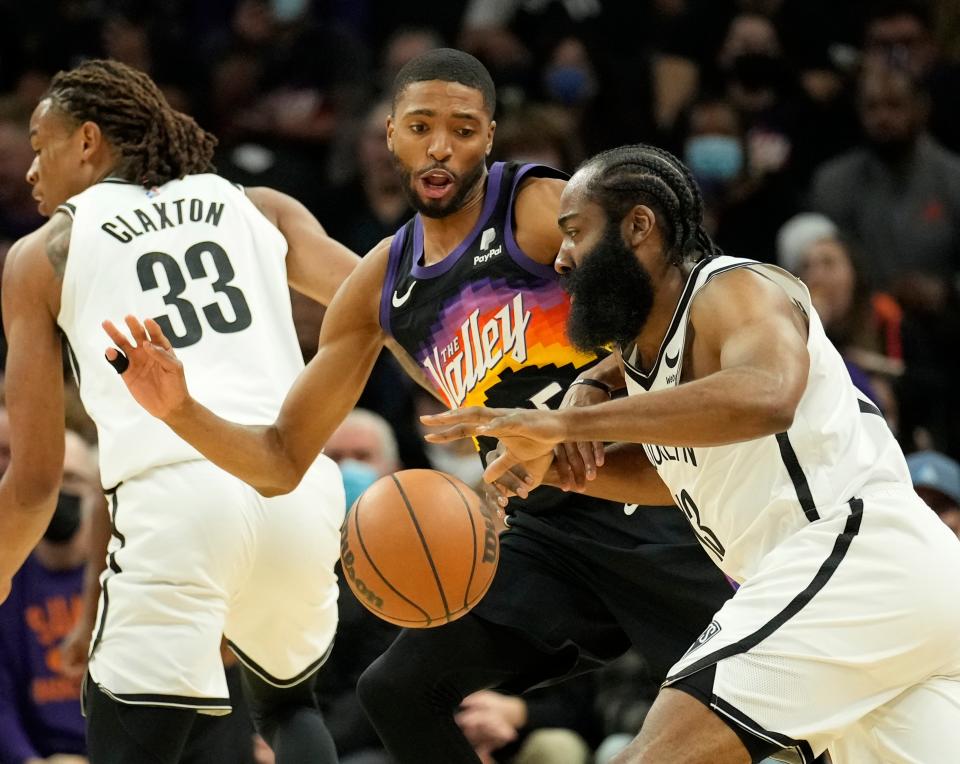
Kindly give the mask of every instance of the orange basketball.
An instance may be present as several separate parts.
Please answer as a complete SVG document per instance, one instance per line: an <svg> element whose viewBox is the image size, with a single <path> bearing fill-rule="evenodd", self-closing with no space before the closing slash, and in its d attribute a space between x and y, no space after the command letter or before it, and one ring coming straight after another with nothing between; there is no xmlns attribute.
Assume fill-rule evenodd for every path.
<svg viewBox="0 0 960 764"><path fill-rule="evenodd" d="M342 525L340 550L343 573L353 593L368 610L385 620L403 627L428 628L448 623L466 614L488 590L499 560L498 520L495 513L465 483L446 473L425 469L401 471L378 479L357 499Z"/></svg>

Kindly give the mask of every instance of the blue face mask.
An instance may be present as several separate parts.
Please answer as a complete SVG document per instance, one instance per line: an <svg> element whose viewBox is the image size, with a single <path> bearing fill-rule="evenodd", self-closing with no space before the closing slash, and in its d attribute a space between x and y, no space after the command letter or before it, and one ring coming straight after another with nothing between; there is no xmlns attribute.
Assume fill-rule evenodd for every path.
<svg viewBox="0 0 960 764"><path fill-rule="evenodd" d="M345 459L339 463L345 490L347 510L349 510L360 495L379 478L378 472L370 464L351 459Z"/></svg>
<svg viewBox="0 0 960 764"><path fill-rule="evenodd" d="M296 20L303 15L309 4L308 0L272 0L271 5L274 17L279 23L286 23Z"/></svg>
<svg viewBox="0 0 960 764"><path fill-rule="evenodd" d="M593 94L594 89L593 84L588 73L578 66L557 66L550 69L545 76L545 84L548 92L556 101L566 106L571 106L589 99Z"/></svg>
<svg viewBox="0 0 960 764"><path fill-rule="evenodd" d="M733 137L721 135L701 135L688 139L685 149L685 161L698 182L709 185L729 182L738 176L743 166L743 150L739 140Z"/></svg>

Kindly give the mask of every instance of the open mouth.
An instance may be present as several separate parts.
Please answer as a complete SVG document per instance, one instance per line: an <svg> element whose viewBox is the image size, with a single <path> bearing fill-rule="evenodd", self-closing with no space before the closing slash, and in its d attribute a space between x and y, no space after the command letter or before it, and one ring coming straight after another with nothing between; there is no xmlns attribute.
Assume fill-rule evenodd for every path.
<svg viewBox="0 0 960 764"><path fill-rule="evenodd" d="M432 170L420 176L419 182L426 197L434 199L439 199L445 196L454 185L454 180L451 174L442 170Z"/></svg>

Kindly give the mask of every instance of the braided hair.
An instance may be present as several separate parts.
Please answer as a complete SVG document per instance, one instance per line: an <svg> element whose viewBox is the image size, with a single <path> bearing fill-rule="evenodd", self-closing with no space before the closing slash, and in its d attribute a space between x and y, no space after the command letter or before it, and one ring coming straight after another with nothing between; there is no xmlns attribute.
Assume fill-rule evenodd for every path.
<svg viewBox="0 0 960 764"><path fill-rule="evenodd" d="M96 123L108 142L120 154L115 174L150 188L187 175L214 171L212 159L216 138L198 126L194 119L172 108L158 87L145 73L114 60L90 60L69 71L61 71L55 75L45 96L53 107L78 126L87 121Z"/></svg>
<svg viewBox="0 0 960 764"><path fill-rule="evenodd" d="M669 262L675 265L721 255L722 251L712 240L703 227L703 200L692 174L680 160L668 151L646 144L625 145L599 153L582 164L580 169L590 171L586 189L587 195L602 205L610 220L620 220L636 204L645 204L655 210L662 230Z"/></svg>

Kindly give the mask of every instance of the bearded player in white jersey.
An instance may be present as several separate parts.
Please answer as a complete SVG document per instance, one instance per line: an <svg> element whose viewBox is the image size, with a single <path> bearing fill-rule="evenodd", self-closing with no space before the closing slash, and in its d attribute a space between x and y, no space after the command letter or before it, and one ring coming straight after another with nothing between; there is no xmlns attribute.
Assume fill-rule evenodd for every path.
<svg viewBox="0 0 960 764"><path fill-rule="evenodd" d="M295 200L267 188L243 190L212 173L213 137L170 106L148 76L114 61L91 61L56 76L31 118L30 137L36 156L27 176L47 223L12 246L3 278L3 315L7 340L6 393L11 426L12 461L0 484L0 600L9 592L10 578L41 537L55 508L63 463L64 417L61 342L65 339L86 409L98 427L101 471L110 504L112 531L85 691L90 761L94 764L177 762L197 713L227 714L230 704L219 650L223 633L243 666L244 684L255 722L281 762L334 762L336 753L313 696L314 678L332 643L336 622L338 531L344 512L343 486L335 464L321 454L296 492L269 500L211 464L135 403L103 356L101 321L105 316L148 315L164 327L187 367L191 388L213 409L251 425L273 422L284 396L303 364L291 316L288 285L327 305L359 258L326 235L316 219Z"/></svg>
<svg viewBox="0 0 960 764"><path fill-rule="evenodd" d="M558 222L565 238L556 262L573 300L567 334L582 348L613 347L610 360L585 373L611 389L627 388L628 398L556 412L465 409L428 418L438 442L475 434L499 437L509 452L487 470L490 481L520 459L534 476L554 483L551 451L558 442L622 442L611 448L586 492L627 502L654 505L669 496L686 515L706 551L739 588L671 672L638 736L616 760L620 764L745 764L771 756L804 763L829 750L835 764L930 763L956 760L960 746L960 543L914 493L902 452L876 407L852 384L841 357L827 339L803 284L777 267L721 255L702 228L701 197L686 168L671 154L648 146L627 146L598 155L583 165L563 192Z"/></svg>

